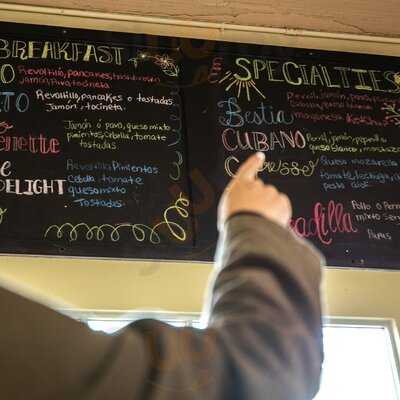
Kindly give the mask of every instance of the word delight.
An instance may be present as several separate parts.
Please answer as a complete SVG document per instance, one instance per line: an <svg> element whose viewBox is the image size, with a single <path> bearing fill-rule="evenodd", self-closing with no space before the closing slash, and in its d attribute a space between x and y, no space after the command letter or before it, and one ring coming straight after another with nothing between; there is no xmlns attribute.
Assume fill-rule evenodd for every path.
<svg viewBox="0 0 400 400"><path fill-rule="evenodd" d="M46 195L51 194L64 195L64 187L65 179L13 179L10 177L12 173L11 169L12 165L10 161L4 161L0 166L0 193L31 196L34 195Z"/></svg>

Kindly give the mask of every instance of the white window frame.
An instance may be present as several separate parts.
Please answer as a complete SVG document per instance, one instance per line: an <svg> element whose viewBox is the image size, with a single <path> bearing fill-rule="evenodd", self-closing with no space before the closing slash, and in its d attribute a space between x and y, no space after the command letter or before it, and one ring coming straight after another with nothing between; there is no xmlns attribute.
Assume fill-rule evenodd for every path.
<svg viewBox="0 0 400 400"><path fill-rule="evenodd" d="M323 326L326 327L344 326L357 328L358 327L371 327L384 328L388 331L389 342L391 350L391 357L393 376L395 384L397 399L400 399L400 338L398 328L395 320L391 318L375 318L353 317L325 317L323 320Z"/></svg>

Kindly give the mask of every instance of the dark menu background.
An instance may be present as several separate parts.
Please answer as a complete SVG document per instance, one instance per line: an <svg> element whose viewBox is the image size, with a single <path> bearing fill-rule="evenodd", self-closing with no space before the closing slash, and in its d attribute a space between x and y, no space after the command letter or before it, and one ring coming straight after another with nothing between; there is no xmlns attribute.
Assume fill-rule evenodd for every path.
<svg viewBox="0 0 400 400"><path fill-rule="evenodd" d="M265 151L266 162L259 176L266 182L276 185L292 199L294 215L291 224L293 230L312 241L326 257L328 265L396 269L400 267L400 67L399 58L240 44L0 23L0 252L5 253L208 261L213 258L217 234L215 226L217 205L220 194L241 161L254 151Z"/></svg>
<svg viewBox="0 0 400 400"><path fill-rule="evenodd" d="M3 215L0 227L2 252L112 257L183 258L194 245L189 188L186 170L186 144L183 120L183 108L179 83L180 61L170 40L162 40L156 47L146 42L144 37L79 31L1 24L2 92L0 120L2 124L0 139L1 163L6 172L2 174L0 199ZM180 188L179 194L170 190L178 183Z"/></svg>

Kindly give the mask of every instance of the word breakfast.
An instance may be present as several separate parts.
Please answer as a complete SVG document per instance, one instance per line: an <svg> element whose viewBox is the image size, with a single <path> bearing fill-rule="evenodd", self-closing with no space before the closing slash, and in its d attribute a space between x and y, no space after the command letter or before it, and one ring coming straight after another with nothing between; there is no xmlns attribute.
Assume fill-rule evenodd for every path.
<svg viewBox="0 0 400 400"><path fill-rule="evenodd" d="M122 56L124 48L115 46L97 45L88 43L49 41L35 41L9 40L0 38L0 59L17 59L25 61L31 59L46 59L63 61L82 62L89 62L122 65Z"/></svg>

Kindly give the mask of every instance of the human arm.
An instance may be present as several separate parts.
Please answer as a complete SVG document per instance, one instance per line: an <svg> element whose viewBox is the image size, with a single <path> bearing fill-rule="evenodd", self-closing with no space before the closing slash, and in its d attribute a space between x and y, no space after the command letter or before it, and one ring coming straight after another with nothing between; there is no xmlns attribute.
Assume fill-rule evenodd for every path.
<svg viewBox="0 0 400 400"><path fill-rule="evenodd" d="M304 400L312 398L318 387L322 354L321 321L319 290L320 276L320 258L312 248L285 228L288 212L282 201L277 201L274 216L281 215L275 222L258 210L254 204L248 209L235 206L228 211L220 222L220 235L218 257L205 308L210 321L206 330L197 330L189 328L177 329L156 321L140 321L132 324L118 334L109 336L92 332L84 325L4 289L0 289L0 315L2 322L0 333L0 368L2 372L0 395L8 400L23 399L63 399L108 400L142 399L155 400L184 399L237 399ZM260 190L266 189L258 184Z"/></svg>

